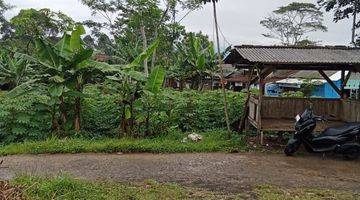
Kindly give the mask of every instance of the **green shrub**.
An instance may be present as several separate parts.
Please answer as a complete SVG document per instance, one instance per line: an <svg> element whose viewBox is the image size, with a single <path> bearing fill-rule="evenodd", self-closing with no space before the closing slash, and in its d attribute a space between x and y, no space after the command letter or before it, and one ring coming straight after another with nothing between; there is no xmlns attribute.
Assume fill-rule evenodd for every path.
<svg viewBox="0 0 360 200"><path fill-rule="evenodd" d="M304 97L304 93L300 91L294 92L296 91L287 91L289 92L285 92L280 95L283 97L297 97L301 98Z"/></svg>
<svg viewBox="0 0 360 200"><path fill-rule="evenodd" d="M82 126L84 131L88 133L86 137L90 138L99 137L113 137L115 131L119 125L120 118L119 115L119 107L116 101L118 97L116 94L109 94L105 91L101 91L101 88L99 88L99 85L93 85L87 86L84 90L85 94L87 94L89 98L85 98L82 103Z"/></svg>
<svg viewBox="0 0 360 200"><path fill-rule="evenodd" d="M171 114L170 118L174 125L178 126L181 130L185 131L198 130L206 130L216 128L221 128L226 127L225 117L224 113L223 98L222 91L219 90L215 91L205 91L201 92L195 91L186 91L182 92L170 91L166 91L172 93L173 97L171 103L168 107L169 107ZM236 123L241 115L243 107L244 99L244 93L228 92L228 107L230 122L232 124Z"/></svg>
<svg viewBox="0 0 360 200"><path fill-rule="evenodd" d="M26 140L42 140L46 138L50 135L50 126L51 118L49 113L45 105L49 99L44 95L38 92L27 92L29 93L13 98L6 95L0 95L0 143L4 143L19 142Z"/></svg>
<svg viewBox="0 0 360 200"><path fill-rule="evenodd" d="M201 131L227 127L226 126L223 107L223 97L221 91L204 91L202 92L191 90L181 92L172 90L163 90L159 95L144 95L134 103L134 112L132 117L135 124L134 134L137 136L144 136L147 129L148 129L152 136L159 134L168 132L174 129L181 129L183 132L197 130ZM107 92L106 87L100 88L100 86L93 85L86 87L85 92L90 97L83 100L82 118L83 130L88 133L92 137L100 137L104 136L109 137L115 136L120 122L120 106L118 103L120 100L118 95ZM230 121L233 125L238 121L243 109L244 97L244 93L228 92L228 106ZM147 119L150 120L147 127Z"/></svg>
<svg viewBox="0 0 360 200"><path fill-rule="evenodd" d="M134 125L133 136L137 137L150 136L155 136L176 130L180 130L184 132L193 131L204 131L227 127L226 126L223 107L223 97L221 91L204 91L202 92L190 90L181 92L172 90L164 90L157 95L143 94L137 98L134 102L132 115L130 119ZM51 136L51 113L48 106L50 99L40 89L35 92L29 92L24 95L14 98L10 98L5 95L0 95L0 143L22 142L28 140L43 140ZM119 94L112 93L108 85L93 84L85 87L83 92L87 95L82 101L82 111L81 115L82 125L82 133L74 135L74 132L68 132L67 136L73 137L90 138L111 138L118 137L121 114L120 110L122 102ZM234 124L239 120L242 112L244 97L244 93L228 92L228 109L231 123ZM71 119L73 105L67 104L68 118ZM73 122L69 120L70 126Z"/></svg>
<svg viewBox="0 0 360 200"><path fill-rule="evenodd" d="M185 132L188 131L198 130L202 131L217 128L222 128L226 126L223 107L223 97L221 91L208 91L200 92L191 90L182 92L170 90L165 90L157 96L145 96L141 98L141 105L135 114L138 124L138 133L141 133L145 131L144 123L145 117L148 113L150 124L150 132L155 133L164 133L174 128L179 129ZM229 92L228 94L230 122L232 123L236 123L241 115L243 102L243 93L239 93Z"/></svg>

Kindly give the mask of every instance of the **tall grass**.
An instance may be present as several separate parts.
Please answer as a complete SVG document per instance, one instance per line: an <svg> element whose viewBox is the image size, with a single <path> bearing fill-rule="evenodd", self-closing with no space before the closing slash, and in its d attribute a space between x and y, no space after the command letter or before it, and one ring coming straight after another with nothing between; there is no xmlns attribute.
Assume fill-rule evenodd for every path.
<svg viewBox="0 0 360 200"><path fill-rule="evenodd" d="M146 181L140 184L123 184L117 183L89 181L74 179L67 176L62 176L51 178L46 178L23 176L25 177L20 177L12 181L11 184L22 187L23 189L24 196L29 199L33 199L46 200L50 199L77 200L117 200L142 199L146 200L169 199L187 199L190 193L180 186L169 184L160 184L153 181Z"/></svg>
<svg viewBox="0 0 360 200"><path fill-rule="evenodd" d="M47 199L70 200L159 200L157 199L166 200L199 199L213 200L218 199L243 199L243 194L248 194L245 199L249 198L249 193L254 199L265 200L275 200L284 199L289 200L293 199L300 200L322 200L326 199L349 200L353 200L360 199L360 194L349 191L343 191L319 189L289 188L283 188L267 185L256 186L247 190L241 190L243 193L211 192L205 189L199 189L184 187L174 184L161 184L151 180L144 181L140 183L121 183L98 181L90 181L75 179L65 175L61 175L56 177L46 178L28 176L18 177L10 182L11 185L21 189L21 193L25 198L30 199L49 200Z"/></svg>
<svg viewBox="0 0 360 200"><path fill-rule="evenodd" d="M149 139L136 139L132 138L112 139L89 140L87 139L60 139L54 138L43 141L16 143L4 146L0 148L0 155L29 154L40 154L47 153L51 154L64 153L113 153L117 152L130 153L140 153L144 152L153 153L174 153L197 152L228 152L241 151L246 149L246 144L241 136L234 135L231 140L226 140L226 132L222 131L211 131L200 134L204 136L204 140L196 143L191 141L184 143L181 140L188 135L186 134L176 133Z"/></svg>

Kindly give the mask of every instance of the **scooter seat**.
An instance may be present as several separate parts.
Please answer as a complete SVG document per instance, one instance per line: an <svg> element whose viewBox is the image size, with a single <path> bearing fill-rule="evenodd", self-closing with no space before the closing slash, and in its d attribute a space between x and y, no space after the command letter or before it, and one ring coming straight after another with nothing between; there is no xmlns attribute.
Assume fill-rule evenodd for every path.
<svg viewBox="0 0 360 200"><path fill-rule="evenodd" d="M360 123L348 123L338 126L332 127L325 129L325 131L320 135L323 136L337 136L343 134L352 130L356 128L359 128L360 130Z"/></svg>

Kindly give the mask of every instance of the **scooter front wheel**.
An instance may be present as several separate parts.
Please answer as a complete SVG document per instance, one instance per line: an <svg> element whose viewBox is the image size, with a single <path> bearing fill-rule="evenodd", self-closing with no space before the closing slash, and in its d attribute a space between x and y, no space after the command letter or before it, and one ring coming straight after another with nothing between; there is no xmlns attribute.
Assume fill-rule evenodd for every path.
<svg viewBox="0 0 360 200"><path fill-rule="evenodd" d="M284 151L285 155L288 156L294 156L292 155L296 152L293 147L292 147L288 145L288 147L287 145Z"/></svg>
<svg viewBox="0 0 360 200"><path fill-rule="evenodd" d="M296 142L292 143L290 143L285 147L284 152L286 156L293 156L295 152L296 153L297 152L300 146L300 143Z"/></svg>
<svg viewBox="0 0 360 200"><path fill-rule="evenodd" d="M294 154L295 153L296 153L298 149L299 151L300 145L300 144L289 144L285 147L284 152L286 156L293 156Z"/></svg>

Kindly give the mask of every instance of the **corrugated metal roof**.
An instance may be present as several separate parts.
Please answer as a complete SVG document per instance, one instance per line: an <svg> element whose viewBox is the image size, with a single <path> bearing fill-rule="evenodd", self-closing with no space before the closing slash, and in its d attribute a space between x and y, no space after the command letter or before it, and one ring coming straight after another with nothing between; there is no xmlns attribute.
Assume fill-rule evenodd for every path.
<svg viewBox="0 0 360 200"><path fill-rule="evenodd" d="M276 71L275 71L267 77L267 79L271 79L278 80L289 78L308 79L323 79L323 78L318 71L312 71L294 70L278 70ZM328 77L332 78L330 77L338 72L339 71L326 71L324 72ZM337 80L339 80L338 78Z"/></svg>
<svg viewBox="0 0 360 200"><path fill-rule="evenodd" d="M297 71L297 72L290 76L290 77L294 78L309 79L323 79L323 78L320 74L319 72L315 71ZM338 72L339 71L327 71L323 72L331 79L331 75L332 76ZM338 78L337 80L339 80Z"/></svg>
<svg viewBox="0 0 360 200"><path fill-rule="evenodd" d="M348 82L346 86L345 85L345 89L360 89L360 73L352 73Z"/></svg>
<svg viewBox="0 0 360 200"><path fill-rule="evenodd" d="M336 47L294 47L272 46L236 46L235 49L240 55L240 56L249 61L255 63L260 63L293 64L360 64L360 48Z"/></svg>

